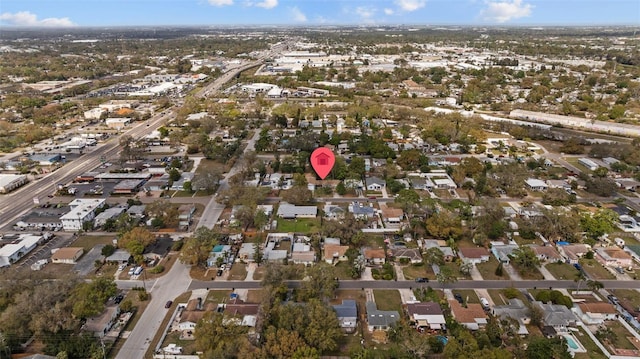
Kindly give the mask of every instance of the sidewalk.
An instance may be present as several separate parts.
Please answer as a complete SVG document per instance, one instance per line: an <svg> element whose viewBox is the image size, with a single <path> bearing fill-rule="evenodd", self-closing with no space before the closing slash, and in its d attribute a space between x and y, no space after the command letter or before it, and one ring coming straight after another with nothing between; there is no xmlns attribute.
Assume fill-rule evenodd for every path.
<svg viewBox="0 0 640 359"><path fill-rule="evenodd" d="M488 290L484 289L475 289L474 291L479 298L484 298L488 301L491 306L494 306L495 304L492 298L489 294ZM473 265L471 269L471 273L472 280L477 281L481 281L484 279L483 278L481 274L475 265Z"/></svg>
<svg viewBox="0 0 640 359"><path fill-rule="evenodd" d="M410 302L415 302L416 300L415 296L412 290L406 288L399 289L399 290L401 298L403 304L406 304ZM397 280L400 281L405 281L405 277L401 267L397 265L394 262L394 268L396 275Z"/></svg>

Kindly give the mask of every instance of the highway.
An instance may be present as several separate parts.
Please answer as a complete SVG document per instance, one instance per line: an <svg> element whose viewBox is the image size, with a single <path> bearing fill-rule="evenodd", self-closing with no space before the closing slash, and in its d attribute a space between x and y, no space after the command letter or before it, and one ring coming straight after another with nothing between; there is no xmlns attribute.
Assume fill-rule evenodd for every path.
<svg viewBox="0 0 640 359"><path fill-rule="evenodd" d="M90 171L100 165L102 157L110 158L118 154L119 148L119 140L121 135L129 135L135 138L141 138L161 126L165 121L173 116L172 112L166 111L144 122L139 123L117 136L111 137L107 142L100 144L92 151L85 153L77 159L66 164L61 168L6 195L0 197L0 229L7 230L23 215L34 206L34 198L38 199L40 203L45 203L48 195L53 194L59 183L68 183L84 172Z"/></svg>
<svg viewBox="0 0 640 359"><path fill-rule="evenodd" d="M339 280L339 289L409 289L429 286L435 289L502 289L512 287L520 289L548 288L559 289L573 289L577 288L578 283L572 280L522 280L518 281L506 280L485 280L481 281L467 280L463 280L452 283L440 283L437 281L431 281L428 283L419 283L412 281L357 280ZM260 281L226 281L220 280L208 281L192 280L189 290L202 289L260 289L262 286ZM601 280L605 289L640 289L640 281ZM299 287L301 281L287 281L288 286L292 288Z"/></svg>

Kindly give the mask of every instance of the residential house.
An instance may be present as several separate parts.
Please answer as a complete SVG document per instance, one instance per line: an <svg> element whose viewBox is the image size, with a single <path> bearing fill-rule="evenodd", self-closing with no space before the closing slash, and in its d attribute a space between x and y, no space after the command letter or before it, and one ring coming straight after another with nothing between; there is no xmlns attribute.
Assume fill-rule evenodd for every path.
<svg viewBox="0 0 640 359"><path fill-rule="evenodd" d="M498 261L506 264L510 264L510 259L514 251L519 248L519 247L515 241L510 241L509 243L505 243L501 241L491 241L491 251L492 253Z"/></svg>
<svg viewBox="0 0 640 359"><path fill-rule="evenodd" d="M526 187L530 190L535 191L545 191L548 189L548 185L543 181L538 179L532 178L528 178L525 182Z"/></svg>
<svg viewBox="0 0 640 359"><path fill-rule="evenodd" d="M96 336L103 339L112 327L118 317L120 313L120 307L117 305L112 305L106 307L104 311L99 315L94 317L88 318L83 326L84 330L92 333Z"/></svg>
<svg viewBox="0 0 640 359"><path fill-rule="evenodd" d="M530 310L520 299L516 298L509 299L509 300L507 305L497 305L492 308L492 314L497 317L504 319L509 318L517 320L519 325L518 332L516 332L520 335L528 335L529 333L526 327L526 325L530 324Z"/></svg>
<svg viewBox="0 0 640 359"><path fill-rule="evenodd" d="M254 256L256 251L255 246L257 245L261 248L262 248L262 244L250 243L242 243L238 252L238 259L245 262L253 262L254 260Z"/></svg>
<svg viewBox="0 0 640 359"><path fill-rule="evenodd" d="M552 246L530 245L531 249L533 250L537 257L541 262L546 262L553 263L561 261L562 257L558 251Z"/></svg>
<svg viewBox="0 0 640 359"><path fill-rule="evenodd" d="M535 301L531 304L534 308L538 308L543 314L542 325L551 327L558 333L562 333L567 332L569 327L575 327L577 324L577 318L571 310L564 305L548 304L539 301Z"/></svg>
<svg viewBox="0 0 640 359"><path fill-rule="evenodd" d="M309 218L314 218L317 216L318 208L315 206L299 206L287 203L288 202L281 202L276 215L284 219Z"/></svg>
<svg viewBox="0 0 640 359"><path fill-rule="evenodd" d="M404 213L402 209L398 208L388 207L384 206L381 211L381 216L386 226L396 226L400 224L404 217Z"/></svg>
<svg viewBox="0 0 640 359"><path fill-rule="evenodd" d="M408 177L412 187L417 190L429 190L433 189L434 185L428 178L426 178L415 176L410 176L412 177Z"/></svg>
<svg viewBox="0 0 640 359"><path fill-rule="evenodd" d="M616 309L612 304L605 302L594 302L588 303L579 303L574 309L579 318L587 325L600 325L609 320L616 320L618 317L618 313Z"/></svg>
<svg viewBox="0 0 640 359"><path fill-rule="evenodd" d="M83 247L68 247L56 249L53 253L51 257L51 263L75 264L79 258L83 255L84 251Z"/></svg>
<svg viewBox="0 0 640 359"><path fill-rule="evenodd" d="M231 249L231 245L226 245L218 244L213 247L207 260L207 267L218 267L218 263L225 264L229 264L233 263Z"/></svg>
<svg viewBox="0 0 640 359"><path fill-rule="evenodd" d="M578 163L584 166L590 170L592 171L596 170L599 166L598 164L591 160L587 158L579 158L578 161Z"/></svg>
<svg viewBox="0 0 640 359"><path fill-rule="evenodd" d="M386 187L386 183L384 180L377 177L367 177L365 183L366 181L366 189L369 191L380 191L384 188Z"/></svg>
<svg viewBox="0 0 640 359"><path fill-rule="evenodd" d="M193 218L194 213L195 215L196 209L195 205L191 204L184 204L179 206L178 210L179 214L179 226L185 228L192 224Z"/></svg>
<svg viewBox="0 0 640 359"><path fill-rule="evenodd" d="M257 321L257 317L259 310L260 305L252 303L246 303L236 297L225 304L223 312L225 316L225 321L233 320L237 325L248 327L255 327Z"/></svg>
<svg viewBox="0 0 640 359"><path fill-rule="evenodd" d="M116 249L116 250L113 254L106 258L107 263L116 263L123 264L128 263L131 258L131 254L127 251L124 249Z"/></svg>
<svg viewBox="0 0 640 359"><path fill-rule="evenodd" d="M325 251L323 257L325 261L329 264L336 264L342 261L347 261L348 259L345 254L349 248L349 246L345 246L337 244L328 244L325 242L323 250Z"/></svg>
<svg viewBox="0 0 640 359"><path fill-rule="evenodd" d="M171 190L180 191L184 191L185 187L184 186L186 182L192 182L194 177L195 177L195 173L193 172L183 172L180 179L176 181L173 182L170 188Z"/></svg>
<svg viewBox="0 0 640 359"><path fill-rule="evenodd" d="M396 261L400 261L404 258L408 260L412 264L418 264L423 262L422 254L420 248L406 248L400 247L391 249L392 256L394 257Z"/></svg>
<svg viewBox="0 0 640 359"><path fill-rule="evenodd" d="M197 324L204 316L208 312L214 311L216 308L216 304L209 302L203 307L202 299L200 298L188 300L189 301L180 315L178 322L177 329L181 331L194 331Z"/></svg>
<svg viewBox="0 0 640 359"><path fill-rule="evenodd" d="M94 228L98 228L103 226L110 220L115 219L126 210L122 207L111 207L106 209L97 215L94 219Z"/></svg>
<svg viewBox="0 0 640 359"><path fill-rule="evenodd" d="M432 248L438 248L443 254L443 259L447 262L451 262L456 257L457 257L455 253L451 247L447 246L446 241L442 240L428 239L423 241L423 246L425 250Z"/></svg>
<svg viewBox="0 0 640 359"><path fill-rule="evenodd" d="M376 213L375 209L371 206L366 206L359 202L352 202L348 208L349 212L353 214L355 218L360 219L366 220L370 219L374 217Z"/></svg>
<svg viewBox="0 0 640 359"><path fill-rule="evenodd" d="M363 254L367 265L374 265L372 266L383 265L386 261L386 257L385 250L383 249L379 249L365 248L367 249L363 249Z"/></svg>
<svg viewBox="0 0 640 359"><path fill-rule="evenodd" d="M458 249L459 255L463 262L468 263L477 264L489 261L490 257L490 253L486 248L482 247L464 247Z"/></svg>
<svg viewBox="0 0 640 359"><path fill-rule="evenodd" d="M444 329L446 321L442 309L438 303L432 302L421 302L419 303L411 303L407 304L406 309L411 324L420 329L420 327L435 330Z"/></svg>
<svg viewBox="0 0 640 359"><path fill-rule="evenodd" d="M350 334L355 332L357 329L357 322L358 316L357 309L357 305L355 300L347 299L343 299L342 304L332 305L340 324L341 329L345 332Z"/></svg>
<svg viewBox="0 0 640 359"><path fill-rule="evenodd" d="M399 313L396 311L381 311L377 309L376 303L371 301L367 301L365 307L366 307L367 323L368 330L371 332L375 330L380 330L385 331L389 329L393 324L399 320Z"/></svg>
<svg viewBox="0 0 640 359"><path fill-rule="evenodd" d="M488 317L484 309L481 304L471 303L467 303L467 307L463 307L457 300L449 300L449 304L452 316L456 321L470 330L478 330L486 326Z"/></svg>
<svg viewBox="0 0 640 359"><path fill-rule="evenodd" d="M140 219L144 219L145 215L145 213L146 205L133 205L127 210L127 214L132 217L135 218Z"/></svg>
<svg viewBox="0 0 640 359"><path fill-rule="evenodd" d="M171 249L173 245L173 239L168 236L158 236L153 244L146 247L143 252L143 257L148 260L154 260L165 257Z"/></svg>
<svg viewBox="0 0 640 359"><path fill-rule="evenodd" d="M578 263L579 259L587 253L591 248L584 244L568 244L566 245L558 245L558 250L566 262L573 264Z"/></svg>
<svg viewBox="0 0 640 359"><path fill-rule="evenodd" d="M599 247L595 249L595 256L596 260L606 266L615 267L622 267L626 268L632 266L633 262L633 259L631 255L622 249L617 247Z"/></svg>
<svg viewBox="0 0 640 359"><path fill-rule="evenodd" d="M310 244L304 243L293 243L291 255L291 261L296 264L300 264L309 265L315 263L315 252L312 248Z"/></svg>
<svg viewBox="0 0 640 359"><path fill-rule="evenodd" d="M344 218L345 213L345 209L339 206L330 204L326 204L323 210L324 212L325 217L329 219L340 219Z"/></svg>

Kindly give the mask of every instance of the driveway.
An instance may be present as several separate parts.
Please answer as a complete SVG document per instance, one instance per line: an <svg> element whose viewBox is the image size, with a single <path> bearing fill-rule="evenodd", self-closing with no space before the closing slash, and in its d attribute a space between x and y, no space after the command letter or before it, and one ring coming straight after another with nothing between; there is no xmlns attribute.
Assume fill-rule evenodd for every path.
<svg viewBox="0 0 640 359"><path fill-rule="evenodd" d="M74 266L73 270L79 273L80 276L86 276L95 269L95 261L103 258L101 253L102 249L105 245L104 244L100 244L95 246L87 253L80 258Z"/></svg>

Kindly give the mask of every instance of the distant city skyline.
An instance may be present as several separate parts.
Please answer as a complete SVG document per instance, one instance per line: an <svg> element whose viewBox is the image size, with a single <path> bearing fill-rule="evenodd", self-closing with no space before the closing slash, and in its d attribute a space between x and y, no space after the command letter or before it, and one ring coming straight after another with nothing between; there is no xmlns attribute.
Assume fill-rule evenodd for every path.
<svg viewBox="0 0 640 359"><path fill-rule="evenodd" d="M307 26L330 25L438 25L522 26L640 25L640 0L367 0L135 0L3 0L0 9L0 27L57 27L199 25L282 25Z"/></svg>

